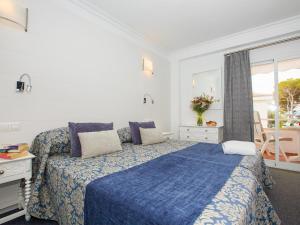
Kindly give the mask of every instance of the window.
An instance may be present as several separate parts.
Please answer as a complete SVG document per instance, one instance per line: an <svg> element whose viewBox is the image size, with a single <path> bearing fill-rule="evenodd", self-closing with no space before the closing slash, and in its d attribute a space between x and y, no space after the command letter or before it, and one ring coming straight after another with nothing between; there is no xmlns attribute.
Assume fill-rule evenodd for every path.
<svg viewBox="0 0 300 225"><path fill-rule="evenodd" d="M277 161L293 163L300 163L300 58L275 62L271 61L253 65L251 69L252 75L253 102L254 110L258 113L260 122L262 129L257 129L255 135L259 138L256 138L256 144L262 148L264 142L269 141L267 145L265 145L266 148L263 152L264 159L275 160L277 155Z"/></svg>

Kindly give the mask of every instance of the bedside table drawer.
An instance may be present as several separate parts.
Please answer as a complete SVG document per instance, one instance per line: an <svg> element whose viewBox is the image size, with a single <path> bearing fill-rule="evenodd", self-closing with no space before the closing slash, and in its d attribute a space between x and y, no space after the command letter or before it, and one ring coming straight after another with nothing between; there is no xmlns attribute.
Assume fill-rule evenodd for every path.
<svg viewBox="0 0 300 225"><path fill-rule="evenodd" d="M4 177L12 176L22 174L26 172L26 162L8 162L10 163L5 163L0 165L0 179Z"/></svg>

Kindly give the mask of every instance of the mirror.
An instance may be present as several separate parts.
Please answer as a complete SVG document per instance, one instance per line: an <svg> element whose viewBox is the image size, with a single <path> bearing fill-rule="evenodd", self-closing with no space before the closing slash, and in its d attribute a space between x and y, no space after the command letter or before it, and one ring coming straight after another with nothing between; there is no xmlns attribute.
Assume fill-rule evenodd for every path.
<svg viewBox="0 0 300 225"><path fill-rule="evenodd" d="M203 93L214 97L214 98L219 101L214 103L210 106L210 109L222 109L222 81L221 70L219 69L214 69L216 70L212 70L196 73L192 75L192 81L193 97L199 96Z"/></svg>

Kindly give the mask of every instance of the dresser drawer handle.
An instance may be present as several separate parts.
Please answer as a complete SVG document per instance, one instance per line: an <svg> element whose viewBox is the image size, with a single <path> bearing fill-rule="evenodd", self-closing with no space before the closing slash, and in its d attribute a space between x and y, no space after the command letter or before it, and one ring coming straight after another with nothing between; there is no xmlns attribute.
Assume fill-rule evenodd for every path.
<svg viewBox="0 0 300 225"><path fill-rule="evenodd" d="M0 170L0 175L3 175L5 171L4 170Z"/></svg>
<svg viewBox="0 0 300 225"><path fill-rule="evenodd" d="M190 131L190 129L187 129L187 131Z"/></svg>
<svg viewBox="0 0 300 225"><path fill-rule="evenodd" d="M205 130L205 132L208 132L208 130Z"/></svg>
<svg viewBox="0 0 300 225"><path fill-rule="evenodd" d="M187 136L188 139L190 136Z"/></svg>
<svg viewBox="0 0 300 225"><path fill-rule="evenodd" d="M205 137L205 141L206 140L209 138Z"/></svg>

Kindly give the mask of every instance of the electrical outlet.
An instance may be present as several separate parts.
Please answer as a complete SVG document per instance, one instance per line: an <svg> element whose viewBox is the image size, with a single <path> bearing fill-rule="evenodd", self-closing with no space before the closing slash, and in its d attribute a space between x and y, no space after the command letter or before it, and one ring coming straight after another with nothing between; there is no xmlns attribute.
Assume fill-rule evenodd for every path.
<svg viewBox="0 0 300 225"><path fill-rule="evenodd" d="M10 130L10 126L8 122L3 122L1 123L0 124L0 132L6 132Z"/></svg>
<svg viewBox="0 0 300 225"><path fill-rule="evenodd" d="M0 132L4 132L19 131L20 129L20 122L1 122L0 125Z"/></svg>
<svg viewBox="0 0 300 225"><path fill-rule="evenodd" d="M10 131L19 131L20 129L20 122L11 122L10 125Z"/></svg>

